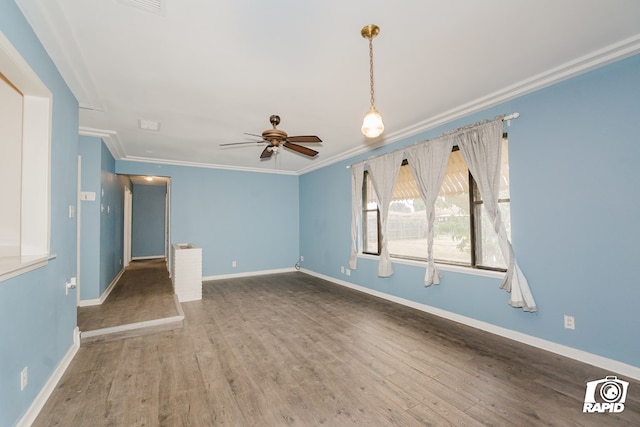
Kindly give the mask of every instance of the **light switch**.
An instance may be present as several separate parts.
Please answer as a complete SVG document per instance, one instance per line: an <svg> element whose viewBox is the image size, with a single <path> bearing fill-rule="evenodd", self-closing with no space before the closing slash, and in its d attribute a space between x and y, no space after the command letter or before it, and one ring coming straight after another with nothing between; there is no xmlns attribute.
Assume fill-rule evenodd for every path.
<svg viewBox="0 0 640 427"><path fill-rule="evenodd" d="M96 193L94 192L88 192L82 191L80 194L80 200L85 201L95 201L96 199Z"/></svg>

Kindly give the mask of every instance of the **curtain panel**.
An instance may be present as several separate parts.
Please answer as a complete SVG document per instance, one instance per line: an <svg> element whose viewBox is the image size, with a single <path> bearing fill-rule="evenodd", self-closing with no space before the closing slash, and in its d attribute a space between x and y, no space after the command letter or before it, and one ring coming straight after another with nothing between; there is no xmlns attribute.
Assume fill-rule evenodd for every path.
<svg viewBox="0 0 640 427"><path fill-rule="evenodd" d="M434 261L433 254L433 248L435 213L435 205L447 168L448 161L453 145L451 136L446 136L409 148L405 151L408 163L421 196L425 204L427 221L427 265L424 282L425 286L429 286L433 284L439 284L441 275Z"/></svg>
<svg viewBox="0 0 640 427"><path fill-rule="evenodd" d="M353 270L357 268L358 242L358 230L360 229L362 214L362 201L363 189L364 167L364 163L353 164L351 168L352 174L352 213L351 236L351 250L349 262L349 268Z"/></svg>
<svg viewBox="0 0 640 427"><path fill-rule="evenodd" d="M371 180L379 201L381 232L381 251L378 269L378 277L390 277L393 273L392 265L388 248L387 225L388 211L397 177L402 163L403 155L401 150L366 161Z"/></svg>
<svg viewBox="0 0 640 427"><path fill-rule="evenodd" d="M455 134L455 142L459 147L466 163L479 188L487 215L498 238L500 248L508 267L506 275L501 287L511 294L509 302L511 306L521 308L525 311L537 311L536 304L530 291L527 281L516 262L512 246L508 238L505 225L502 220L498 203L499 197L501 154L502 146L501 142L503 123L500 119L463 129Z"/></svg>
<svg viewBox="0 0 640 427"><path fill-rule="evenodd" d="M458 145L471 174L476 182L482 197L486 213L498 238L500 249L507 264L507 271L501 287L510 293L509 305L534 313L537 308L526 279L518 265L499 208L500 169L501 161L503 121L501 117L496 119L452 131L436 139L423 142L416 145L352 165L352 214L350 268L355 269L357 264L358 225L361 221L362 189L365 163L379 201L382 243L378 271L378 277L390 277L393 272L388 246L387 233L387 218L393 192L404 154L406 154L408 162L422 198L426 206L427 224L427 265L424 282L425 286L439 283L441 275L433 259L433 227L435 219L435 203L445 175L449 156L454 145Z"/></svg>

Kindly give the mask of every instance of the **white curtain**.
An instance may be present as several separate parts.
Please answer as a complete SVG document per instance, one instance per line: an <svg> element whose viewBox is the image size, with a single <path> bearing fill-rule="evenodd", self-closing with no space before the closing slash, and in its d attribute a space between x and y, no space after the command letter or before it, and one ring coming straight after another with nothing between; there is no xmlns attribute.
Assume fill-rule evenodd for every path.
<svg viewBox="0 0 640 427"><path fill-rule="evenodd" d="M352 213L351 236L351 250L349 262L349 269L357 269L357 259L358 249L357 245L358 241L358 232L362 214L361 205L362 204L364 167L364 163L359 163L351 166L352 176Z"/></svg>
<svg viewBox="0 0 640 427"><path fill-rule="evenodd" d="M402 161L403 155L402 151L396 151L367 161L368 170L379 201L382 243L378 271L378 277L390 277L393 273L392 266L388 249L387 228L387 220L389 208L398 174Z"/></svg>
<svg viewBox="0 0 640 427"><path fill-rule="evenodd" d="M498 204L500 180L501 150L502 146L501 142L503 125L502 120L495 120L490 122L467 129L462 130L455 134L455 141L459 147L470 171L478 186L481 194L486 212L498 237L499 245L508 267L504 282L500 286L511 294L509 305L515 307L520 307L525 311L536 311L536 305L526 279L516 262L512 246L508 238L505 226L502 220Z"/></svg>
<svg viewBox="0 0 640 427"><path fill-rule="evenodd" d="M452 136L445 136L434 140L414 146L405 151L409 165L422 198L426 206L427 226L427 267L424 282L425 286L439 283L441 275L434 262L433 255L433 227L435 219L435 202L439 193L446 172L449 156L452 150L453 140Z"/></svg>

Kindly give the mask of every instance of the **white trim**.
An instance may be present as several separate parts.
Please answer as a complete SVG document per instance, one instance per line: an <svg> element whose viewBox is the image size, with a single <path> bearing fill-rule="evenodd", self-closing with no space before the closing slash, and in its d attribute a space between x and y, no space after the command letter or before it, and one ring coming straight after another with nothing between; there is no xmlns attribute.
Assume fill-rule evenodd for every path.
<svg viewBox="0 0 640 427"><path fill-rule="evenodd" d="M497 335L554 353L638 380L640 380L640 367L631 365L591 353L529 335L441 309L388 294L331 277L305 269L300 270L305 273L331 282L345 287L365 293L425 312Z"/></svg>
<svg viewBox="0 0 640 427"><path fill-rule="evenodd" d="M631 56L640 52L640 35L636 35L553 68L457 107L428 118L418 123L385 135L382 143L374 148L379 148L416 135L453 121L513 99L544 88L608 64ZM317 159L311 164L296 171L237 167L228 165L210 164L131 156L125 156L122 149L123 156L113 156L119 160L220 169L250 172L269 173L292 175L302 175L371 151L372 146L359 146L343 152L338 155L324 159ZM98 133L114 135L115 131L102 131L94 129Z"/></svg>
<svg viewBox="0 0 640 427"><path fill-rule="evenodd" d="M52 374L47 381L23 416L16 425L18 427L26 427L31 426L55 389L60 379L67 369L80 347L80 333L77 326L73 331L73 343Z"/></svg>
<svg viewBox="0 0 640 427"><path fill-rule="evenodd" d="M121 276L124 274L125 270L126 269L122 268L112 281L108 287L98 299L80 300L78 303L78 307L84 307L88 306L101 305L107 298L114 288Z"/></svg>
<svg viewBox="0 0 640 427"><path fill-rule="evenodd" d="M145 321L105 328L84 332L80 332L80 338L89 338L97 336L110 334L157 326L183 321L185 317L184 312L177 297L174 293L174 302L178 315L170 317Z"/></svg>
<svg viewBox="0 0 640 427"><path fill-rule="evenodd" d="M81 106L87 106L94 110L103 111L102 101L103 97L94 83L71 27L59 1L36 2L28 0L16 0L16 3L27 20L30 26L36 34L39 40L44 41L43 46L46 50L50 58L55 59L56 66Z"/></svg>
<svg viewBox="0 0 640 427"><path fill-rule="evenodd" d="M238 171L260 173L268 173L284 175L299 175L296 171L292 171L273 169L266 169L246 167L242 167L226 165L202 163L186 161L172 160L133 156L132 156L127 156L118 160L147 163L164 164L168 165L192 167L217 169Z"/></svg>
<svg viewBox="0 0 640 427"><path fill-rule="evenodd" d="M236 278L256 276L273 274L290 272L297 271L295 268L291 267L290 268L278 269L258 271L228 274L209 276L203 276L202 279L203 282L216 280Z"/></svg>
<svg viewBox="0 0 640 427"><path fill-rule="evenodd" d="M544 88L640 52L640 35L636 35L546 71L487 95L419 122L415 124L386 135L381 145L375 146L378 148L427 131L434 128L513 99ZM324 159L320 159L305 167L296 171L290 171L237 167L226 165L206 164L128 156L121 160L221 169L279 174L302 175L371 151L371 146L361 146L345 151L338 155Z"/></svg>
<svg viewBox="0 0 640 427"><path fill-rule="evenodd" d="M81 332L81 338L89 338L97 336L105 335L128 331L173 323L184 320L184 315L178 315L176 316L138 322L122 325L83 332Z"/></svg>
<svg viewBox="0 0 640 427"><path fill-rule="evenodd" d="M0 257L0 282L6 280L47 265L49 261L56 258L57 254L50 254L50 255L23 257Z"/></svg>
<svg viewBox="0 0 640 427"><path fill-rule="evenodd" d="M381 147L418 134L455 120L552 85L608 64L631 56L640 52L640 35L636 35L608 46L516 83L512 85L445 112L426 119L416 124L386 135ZM344 152L340 155L329 158L313 164L297 171L298 176L321 168L353 157L370 151L372 147L364 146Z"/></svg>
<svg viewBox="0 0 640 427"><path fill-rule="evenodd" d="M435 263L439 270L443 271L447 271L476 276L504 279L506 273L500 271L481 269L455 265L438 263ZM401 264L426 268L427 264L426 261L415 260L396 258L392 256L390 261L394 264ZM380 256L360 253L358 254L358 258L373 260L378 261Z"/></svg>
<svg viewBox="0 0 640 427"><path fill-rule="evenodd" d="M126 157L125 151L116 131L106 130L79 126L79 135L95 137L101 138L115 160L119 160ZM80 115L84 109L80 106Z"/></svg>
<svg viewBox="0 0 640 427"><path fill-rule="evenodd" d="M132 261L143 260L163 259L167 258L164 256L166 255L157 255L155 256L150 256L136 257L132 257L131 259Z"/></svg>

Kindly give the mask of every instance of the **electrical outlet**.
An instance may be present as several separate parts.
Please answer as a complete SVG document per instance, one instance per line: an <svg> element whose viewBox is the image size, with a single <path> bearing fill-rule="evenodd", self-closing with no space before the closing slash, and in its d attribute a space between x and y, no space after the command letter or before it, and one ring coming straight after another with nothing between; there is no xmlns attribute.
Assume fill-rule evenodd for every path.
<svg viewBox="0 0 640 427"><path fill-rule="evenodd" d="M232 261L232 266L234 269L237 265L237 262L235 261L236 260Z"/></svg>
<svg viewBox="0 0 640 427"><path fill-rule="evenodd" d="M564 315L564 327L567 329L575 330L575 320L573 316L568 315Z"/></svg>
<svg viewBox="0 0 640 427"><path fill-rule="evenodd" d="M21 378L21 391L25 389L28 383L28 368L26 367L25 366L21 372L20 380Z"/></svg>
<svg viewBox="0 0 640 427"><path fill-rule="evenodd" d="M349 276L351 275L351 270L347 268L346 271L346 275Z"/></svg>
<svg viewBox="0 0 640 427"><path fill-rule="evenodd" d="M300 256L300 261L303 262L304 260L304 256Z"/></svg>
<svg viewBox="0 0 640 427"><path fill-rule="evenodd" d="M341 273L344 274L345 272L345 268L346 267L342 266L340 268Z"/></svg>

